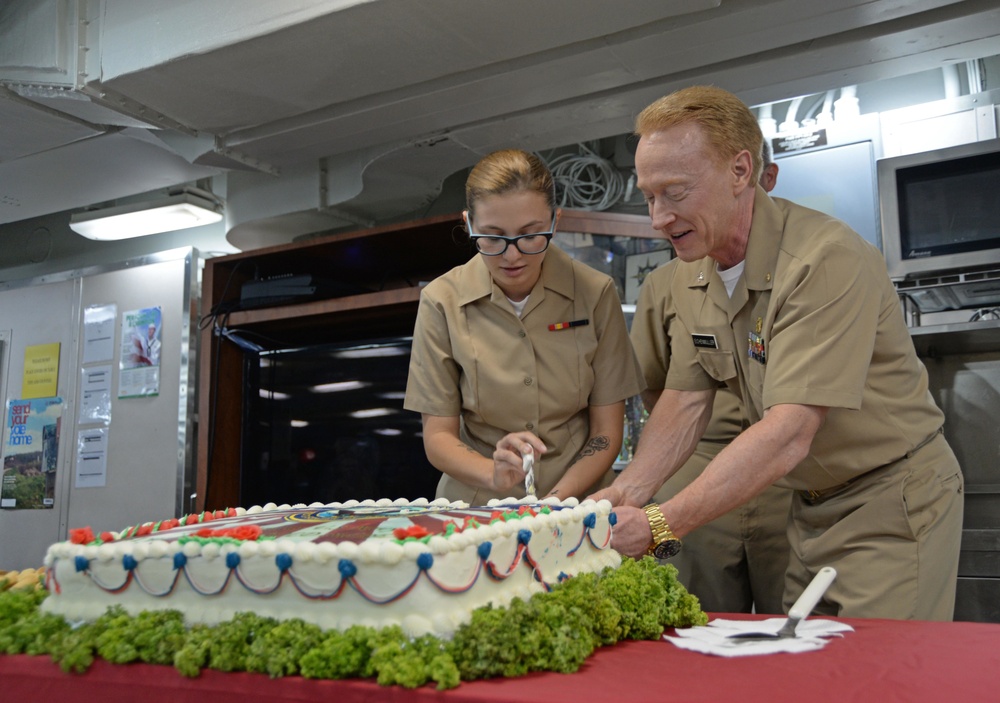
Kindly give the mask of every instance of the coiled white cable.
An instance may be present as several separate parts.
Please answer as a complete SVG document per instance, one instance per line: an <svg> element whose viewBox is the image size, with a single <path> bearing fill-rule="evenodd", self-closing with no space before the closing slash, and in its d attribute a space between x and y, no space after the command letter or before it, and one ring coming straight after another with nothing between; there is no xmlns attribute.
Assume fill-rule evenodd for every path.
<svg viewBox="0 0 1000 703"><path fill-rule="evenodd" d="M622 198L625 192L625 180L620 171L608 160L601 157L585 145L579 144L580 154L562 154L552 159L548 164L556 185L556 195L559 206L590 210L607 210Z"/></svg>

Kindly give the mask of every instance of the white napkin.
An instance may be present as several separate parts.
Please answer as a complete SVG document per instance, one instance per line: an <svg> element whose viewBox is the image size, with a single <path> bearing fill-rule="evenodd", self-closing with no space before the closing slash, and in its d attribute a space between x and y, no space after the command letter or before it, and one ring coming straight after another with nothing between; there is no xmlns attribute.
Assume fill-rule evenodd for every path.
<svg viewBox="0 0 1000 703"><path fill-rule="evenodd" d="M682 648L703 653L726 657L768 654L783 652L805 652L822 648L827 642L826 637L841 637L843 632L853 632L851 625L824 619L808 619L800 621L796 629L796 636L782 639L752 640L731 639L727 636L740 632L777 632L785 622L787 618L779 617L756 621L715 619L706 626L676 629L676 636L663 635L664 639Z"/></svg>

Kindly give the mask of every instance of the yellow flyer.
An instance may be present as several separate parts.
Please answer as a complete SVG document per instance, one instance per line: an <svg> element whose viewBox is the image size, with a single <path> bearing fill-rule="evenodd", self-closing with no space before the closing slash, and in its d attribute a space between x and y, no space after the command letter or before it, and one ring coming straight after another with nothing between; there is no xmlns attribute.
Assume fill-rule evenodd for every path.
<svg viewBox="0 0 1000 703"><path fill-rule="evenodd" d="M57 393L60 353L60 343L51 343L47 344L30 346L25 349L22 385L22 398L27 399L54 397Z"/></svg>

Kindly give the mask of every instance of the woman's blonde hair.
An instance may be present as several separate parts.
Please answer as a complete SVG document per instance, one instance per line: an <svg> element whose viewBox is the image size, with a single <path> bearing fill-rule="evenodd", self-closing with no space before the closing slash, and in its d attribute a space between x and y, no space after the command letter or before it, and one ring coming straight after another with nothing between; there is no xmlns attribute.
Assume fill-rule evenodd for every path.
<svg viewBox="0 0 1000 703"><path fill-rule="evenodd" d="M545 164L537 155L521 150L515 149L506 149L493 152L482 158L472 169L467 179L465 189L467 207L470 219L474 219L475 204L483 197L521 191L536 192L544 196L549 206L554 210L555 200L553 177Z"/></svg>
<svg viewBox="0 0 1000 703"><path fill-rule="evenodd" d="M635 123L635 133L639 138L678 125L693 122L701 126L703 132L714 151L714 157L719 163L726 162L740 152L746 150L751 154L753 165L753 183L758 182L762 169L763 136L757 120L750 109L738 98L726 90L712 86L692 86L674 92L652 103L639 114Z"/></svg>

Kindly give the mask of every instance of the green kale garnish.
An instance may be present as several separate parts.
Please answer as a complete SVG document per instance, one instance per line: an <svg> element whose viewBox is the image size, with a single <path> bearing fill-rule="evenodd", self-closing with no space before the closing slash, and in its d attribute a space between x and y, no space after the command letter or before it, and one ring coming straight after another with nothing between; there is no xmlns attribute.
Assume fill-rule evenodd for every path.
<svg viewBox="0 0 1000 703"><path fill-rule="evenodd" d="M136 661L172 665L184 676L195 677L204 669L262 672L272 677L299 675L309 678L342 679L352 677L374 678L381 684L415 688L435 681L439 689L453 688L463 680L518 676L534 671L575 672L596 648L626 639L657 639L665 628L706 624L707 618L696 599L678 582L676 569L647 557L638 562L626 558L619 568L579 575L527 600L515 599L505 608L487 606L474 611L470 622L458 628L449 641L430 635L409 638L399 626L377 629L361 626L325 631L299 619L280 621L244 612L216 626L196 625L186 628L178 611L149 611L133 616L117 605L92 622L71 627L63 618L40 611L45 590L0 592L0 654L50 654L64 671L84 672L97 656L116 663Z"/></svg>

